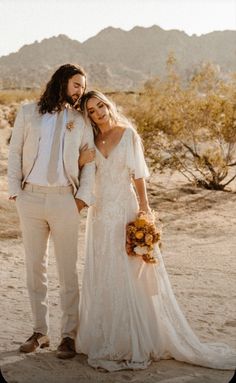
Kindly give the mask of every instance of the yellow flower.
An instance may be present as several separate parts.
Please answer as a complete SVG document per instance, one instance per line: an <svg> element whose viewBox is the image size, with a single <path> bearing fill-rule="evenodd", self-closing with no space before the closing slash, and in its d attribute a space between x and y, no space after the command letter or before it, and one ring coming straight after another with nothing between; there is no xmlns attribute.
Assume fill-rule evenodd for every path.
<svg viewBox="0 0 236 383"><path fill-rule="evenodd" d="M142 218L137 218L134 223L137 228L141 228L145 227L145 226L147 223L146 219Z"/></svg>
<svg viewBox="0 0 236 383"><path fill-rule="evenodd" d="M138 239L142 239L144 235L142 231L138 231L135 233L135 237Z"/></svg>

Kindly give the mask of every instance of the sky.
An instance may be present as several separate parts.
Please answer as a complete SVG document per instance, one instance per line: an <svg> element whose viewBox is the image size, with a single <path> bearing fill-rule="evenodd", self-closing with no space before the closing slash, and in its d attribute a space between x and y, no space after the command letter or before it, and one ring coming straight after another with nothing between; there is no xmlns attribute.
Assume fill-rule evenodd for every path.
<svg viewBox="0 0 236 383"><path fill-rule="evenodd" d="M149 27L153 25L157 25L166 30L177 29L185 32L190 35L194 34L198 35L209 33L213 31L236 30L236 0L0 0L0 56L18 51L23 45L61 34L64 34L71 38L82 42L95 35L108 26L129 30L136 26Z"/></svg>

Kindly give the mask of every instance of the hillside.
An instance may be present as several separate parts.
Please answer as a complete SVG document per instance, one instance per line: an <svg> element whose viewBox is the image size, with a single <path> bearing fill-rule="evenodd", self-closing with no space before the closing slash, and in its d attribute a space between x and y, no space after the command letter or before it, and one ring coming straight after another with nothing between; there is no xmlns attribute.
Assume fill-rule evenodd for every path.
<svg viewBox="0 0 236 383"><path fill-rule="evenodd" d="M178 70L183 78L189 78L199 65L205 62L211 62L219 66L224 73L236 71L236 31L214 32L199 36L194 35L190 36L184 32L176 30L164 30L155 25L149 28L135 27L129 31L125 31L118 28L109 27L103 30L93 37L81 43L64 35L45 39L40 42L36 41L32 44L23 46L19 51L0 58L0 89L6 88L39 87L47 81L53 71L60 65L67 62L79 62L88 72L90 85L101 87L106 90L113 89L122 90L137 89L148 79L156 76L163 77L165 73L166 61L169 53L174 53L177 60Z"/></svg>

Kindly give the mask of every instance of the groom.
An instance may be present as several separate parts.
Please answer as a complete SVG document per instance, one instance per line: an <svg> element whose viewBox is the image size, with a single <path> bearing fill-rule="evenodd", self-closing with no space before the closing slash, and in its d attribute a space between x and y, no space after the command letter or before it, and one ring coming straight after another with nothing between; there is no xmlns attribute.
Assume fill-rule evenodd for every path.
<svg viewBox="0 0 236 383"><path fill-rule="evenodd" d="M75 357L75 347L74 340L78 323L78 315L79 293L76 268L79 213L85 206L89 206L92 202L92 188L94 180L95 168L93 162L85 165L79 175L78 160L80 148L86 144L90 147L94 146L91 126L86 126L82 114L73 108L84 93L86 85L86 75L81 66L67 64L60 67L53 75L39 101L23 105L18 113L14 127L10 145L8 172L10 199L15 200L20 219L26 258L27 283L33 318L33 333L20 347L20 351L26 353L35 351L38 347L43 348L49 346L49 322L47 280L47 250L49 235L52 235L59 277L62 315L61 334L61 342L57 350L57 357L65 359Z"/></svg>

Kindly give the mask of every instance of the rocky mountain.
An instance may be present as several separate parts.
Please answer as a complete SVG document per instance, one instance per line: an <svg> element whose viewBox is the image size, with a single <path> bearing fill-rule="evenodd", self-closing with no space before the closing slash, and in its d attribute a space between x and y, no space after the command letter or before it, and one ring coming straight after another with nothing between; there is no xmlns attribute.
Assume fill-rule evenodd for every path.
<svg viewBox="0 0 236 383"><path fill-rule="evenodd" d="M18 52L0 57L0 88L39 87L47 81L52 73L59 65L69 62L79 62L89 74L89 84L107 90L115 89L120 90L138 89L146 80L156 76L164 77L166 68L166 61L169 54L173 53L177 59L178 71L184 78L189 77L198 66L205 62L211 62L220 66L222 72L236 71L236 31L214 32L199 36L194 35L190 36L180 30L164 30L155 25L149 28L135 27L128 32L117 28L108 27L83 43L69 38L65 35L61 35L23 46Z"/></svg>

